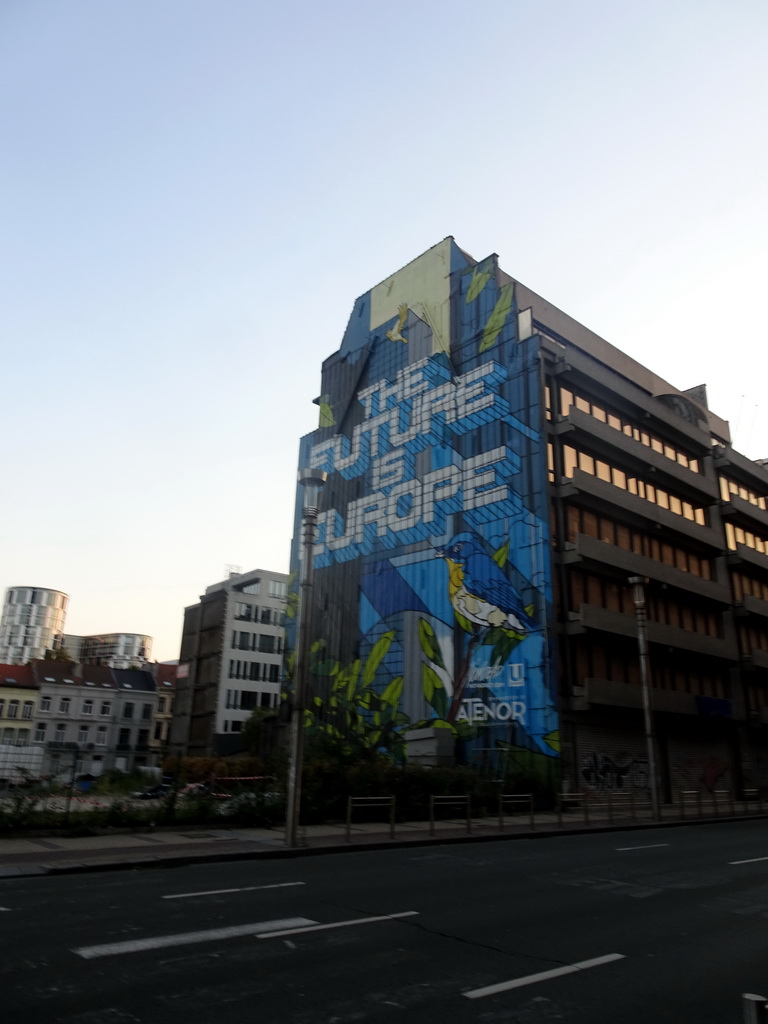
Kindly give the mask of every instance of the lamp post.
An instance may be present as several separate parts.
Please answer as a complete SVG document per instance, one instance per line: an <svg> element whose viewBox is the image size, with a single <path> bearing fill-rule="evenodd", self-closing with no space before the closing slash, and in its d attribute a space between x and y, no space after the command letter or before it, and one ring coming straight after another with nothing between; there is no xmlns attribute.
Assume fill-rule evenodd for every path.
<svg viewBox="0 0 768 1024"><path fill-rule="evenodd" d="M299 472L298 480L303 486L303 537L302 542L303 554L301 566L293 688L290 724L290 756L287 795L285 845L290 848L298 846L298 832L301 796L301 782L304 748L304 719L308 688L314 545L318 511L317 503L320 490L327 480L327 472L317 469L306 469Z"/></svg>
<svg viewBox="0 0 768 1024"><path fill-rule="evenodd" d="M642 691L647 755L653 816L657 821L660 817L660 812L654 752L654 742L649 681L647 631L646 590L648 578L634 575L627 580L631 586L636 614L641 683Z"/></svg>

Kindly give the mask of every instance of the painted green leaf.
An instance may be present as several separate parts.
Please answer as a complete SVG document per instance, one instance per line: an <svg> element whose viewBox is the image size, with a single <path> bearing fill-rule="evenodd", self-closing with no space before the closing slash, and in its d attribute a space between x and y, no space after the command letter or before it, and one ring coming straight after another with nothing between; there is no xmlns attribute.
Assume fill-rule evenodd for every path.
<svg viewBox="0 0 768 1024"><path fill-rule="evenodd" d="M349 673L349 677L346 696L349 701L353 700L357 684L361 664L360 659L357 659L350 668Z"/></svg>
<svg viewBox="0 0 768 1024"><path fill-rule="evenodd" d="M319 406L319 427L330 427L335 425L336 423L332 408L328 403L321 402Z"/></svg>
<svg viewBox="0 0 768 1024"><path fill-rule="evenodd" d="M482 263L473 268L472 277L466 298L466 304L473 302L483 290L491 276L491 273L483 271L482 267L486 264Z"/></svg>
<svg viewBox="0 0 768 1024"><path fill-rule="evenodd" d="M419 618L419 639L422 650L429 659L441 668L445 668L445 666L433 627L425 618Z"/></svg>
<svg viewBox="0 0 768 1024"><path fill-rule="evenodd" d="M322 707L323 703L322 697L316 696L313 699L315 705L319 707Z"/></svg>
<svg viewBox="0 0 768 1024"><path fill-rule="evenodd" d="M374 645L369 655L363 670L363 686L366 687L372 683L379 665L388 651L395 637L395 631L391 631L384 634L380 638Z"/></svg>
<svg viewBox="0 0 768 1024"><path fill-rule="evenodd" d="M493 555L493 559L501 569L503 568L508 559L510 543L508 539L507 542L498 549Z"/></svg>
<svg viewBox="0 0 768 1024"><path fill-rule="evenodd" d="M457 622L464 631L470 634L474 632L472 623L465 617L459 613L455 611L455 617Z"/></svg>
<svg viewBox="0 0 768 1024"><path fill-rule="evenodd" d="M403 690L404 684L404 679L401 675L392 680L382 693L382 700L386 703L396 708Z"/></svg>
<svg viewBox="0 0 768 1024"><path fill-rule="evenodd" d="M429 723L432 728L441 728L448 729L455 733L455 729L453 725L443 719L434 719Z"/></svg>
<svg viewBox="0 0 768 1024"><path fill-rule="evenodd" d="M491 348L496 341L505 323L511 309L513 297L513 283L502 286L497 302L486 323L483 334L483 338L479 348L479 354Z"/></svg>
<svg viewBox="0 0 768 1024"><path fill-rule="evenodd" d="M556 730L543 737L545 743L559 753L561 750L561 743L559 730Z"/></svg>
<svg viewBox="0 0 768 1024"><path fill-rule="evenodd" d="M530 604L525 606L524 610L526 614L529 618L533 616L535 609L535 604Z"/></svg>
<svg viewBox="0 0 768 1024"><path fill-rule="evenodd" d="M422 683L425 699L436 712L439 717L444 718L448 709L448 700L444 685L440 677L430 665L425 662L422 666Z"/></svg>

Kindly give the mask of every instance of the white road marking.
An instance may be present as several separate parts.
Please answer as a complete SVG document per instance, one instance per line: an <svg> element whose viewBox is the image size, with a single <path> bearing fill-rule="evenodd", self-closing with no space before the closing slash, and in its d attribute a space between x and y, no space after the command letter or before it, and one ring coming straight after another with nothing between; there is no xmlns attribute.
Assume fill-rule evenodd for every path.
<svg viewBox="0 0 768 1024"><path fill-rule="evenodd" d="M647 849L665 847L667 847L671 844L664 843L662 844L652 844L640 846L626 847L620 848L616 848L617 852L621 852L635 850Z"/></svg>
<svg viewBox="0 0 768 1024"><path fill-rule="evenodd" d="M554 969L462 993L466 998L473 999L480 998L543 981L602 965L625 958L623 954L614 953Z"/></svg>
<svg viewBox="0 0 768 1024"><path fill-rule="evenodd" d="M375 916L364 918L353 919L325 924L310 923L308 927L293 927L280 931L271 931L267 934L260 934L258 938L263 939L333 929L343 927L353 926L393 920L411 916L418 916L419 912L408 911L387 915Z"/></svg>
<svg viewBox="0 0 768 1024"><path fill-rule="evenodd" d="M737 865L746 864L764 861L768 860L768 855L763 857L753 858L749 859L732 861L733 862L727 862L731 865Z"/></svg>
<svg viewBox="0 0 768 1024"><path fill-rule="evenodd" d="M167 895L162 896L163 899L172 899L224 894L240 892L266 890L305 885L307 883L301 882L289 882L269 885L234 888Z"/></svg>
<svg viewBox="0 0 768 1024"><path fill-rule="evenodd" d="M296 917L200 931L183 933L91 946L75 948L71 951L81 957L87 959L116 955L154 949L212 941L250 935L257 935L261 933L314 924L310 919Z"/></svg>
<svg viewBox="0 0 768 1024"><path fill-rule="evenodd" d="M0 912L9 911L12 909L10 908L4 907L0 907Z"/></svg>

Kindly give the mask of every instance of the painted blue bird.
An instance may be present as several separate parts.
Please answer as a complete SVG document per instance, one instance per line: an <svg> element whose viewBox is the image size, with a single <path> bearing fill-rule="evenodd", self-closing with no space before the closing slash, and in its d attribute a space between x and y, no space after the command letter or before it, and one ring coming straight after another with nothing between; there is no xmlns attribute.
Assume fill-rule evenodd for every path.
<svg viewBox="0 0 768 1024"><path fill-rule="evenodd" d="M449 596L455 611L471 622L487 628L495 627L524 634L536 627L523 604L519 594L506 577L501 568L487 552L482 540L475 534L465 532L457 535L443 548L436 548L436 555L445 558L449 569Z"/></svg>

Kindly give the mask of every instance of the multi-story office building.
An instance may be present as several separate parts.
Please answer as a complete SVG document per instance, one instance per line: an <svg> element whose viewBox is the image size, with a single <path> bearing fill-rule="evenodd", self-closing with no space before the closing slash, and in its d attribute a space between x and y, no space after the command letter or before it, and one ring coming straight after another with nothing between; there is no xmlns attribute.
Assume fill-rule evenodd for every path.
<svg viewBox="0 0 768 1024"><path fill-rule="evenodd" d="M447 737L459 760L577 790L648 789L637 615L629 579L640 578L647 611L652 719L659 787L666 800L687 789L768 785L768 469L732 450L728 425L708 408L705 387L679 390L501 271L495 255L477 263L448 238L357 300L340 348L323 363L319 428L301 441L300 466L324 469L329 477L320 495L311 632L313 648L307 735L404 758L412 741ZM291 569L299 570L302 492L299 488Z"/></svg>
<svg viewBox="0 0 768 1024"><path fill-rule="evenodd" d="M10 782L22 781L26 772L35 775L42 771L43 757L42 745L35 739L35 729L39 689L29 665L0 665L0 789Z"/></svg>
<svg viewBox="0 0 768 1024"><path fill-rule="evenodd" d="M74 661L87 665L103 665L120 669L141 667L151 660L153 638L144 634L124 633L105 634L84 636L65 634L63 638L63 648Z"/></svg>
<svg viewBox="0 0 768 1024"><path fill-rule="evenodd" d="M12 587L7 589L0 627L0 662L11 664L26 664L31 660L44 657L46 651L60 648L66 616L68 597L65 593L52 589L29 587Z"/></svg>
<svg viewBox="0 0 768 1024"><path fill-rule="evenodd" d="M287 582L287 574L257 569L246 573L232 573L227 580L209 586L198 603L185 609L178 678L171 735L171 745L192 755L207 755L226 752L238 743L236 737L255 708L275 709L279 706L282 678L283 637Z"/></svg>

